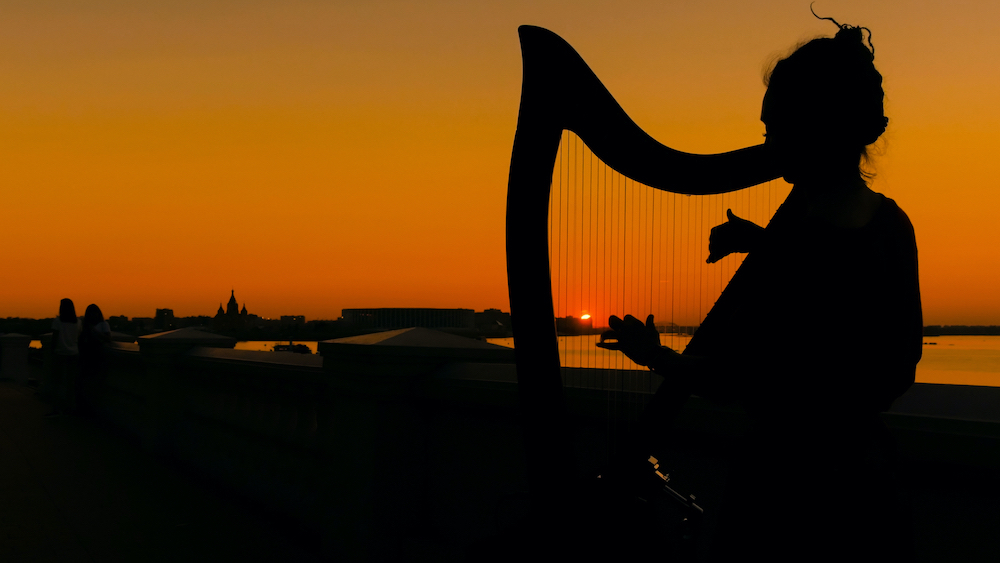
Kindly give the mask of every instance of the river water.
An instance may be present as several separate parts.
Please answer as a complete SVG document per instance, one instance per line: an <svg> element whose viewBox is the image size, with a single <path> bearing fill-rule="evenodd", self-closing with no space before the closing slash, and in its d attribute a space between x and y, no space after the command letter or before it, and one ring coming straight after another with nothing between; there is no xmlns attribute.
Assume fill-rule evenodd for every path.
<svg viewBox="0 0 1000 563"><path fill-rule="evenodd" d="M916 381L926 383L977 385L1000 387L1000 336L942 336L924 338L923 357L917 368ZM562 364L567 367L585 367L609 369L643 369L629 361L622 354L595 347L600 336L594 335L559 337ZM661 344L682 351L691 337L662 334ZM237 349L256 350L272 350L275 343L287 343L287 341L238 342ZM513 348L513 338L488 339L488 342ZM317 347L315 341L295 342L308 345L315 354ZM845 338L845 345L850 345L850 340Z"/></svg>
<svg viewBox="0 0 1000 563"><path fill-rule="evenodd" d="M1000 387L1000 336L942 336L924 338L923 357L917 368L916 378L917 382L993 386ZM598 348L594 345L600 337L596 335L559 337L562 365L569 367L587 367L609 369L641 369L618 353ZM237 343L236 349L245 350L272 351L275 344L287 344L289 341L245 341ZM660 339L663 344L677 350L683 350L690 337L663 334ZM513 348L513 338L489 339L489 342ZM306 344L313 353L317 352L317 341L295 341L295 344ZM40 341L32 341L32 347L40 347ZM845 339L845 346L850 344L849 339Z"/></svg>
<svg viewBox="0 0 1000 563"><path fill-rule="evenodd" d="M916 382L929 383L975 385L1000 387L1000 336L942 336L938 337L925 337L923 341L923 355L916 372ZM588 367L630 369L641 369L618 353L598 348L594 345L600 337L594 335L587 336L559 337L562 365L569 367ZM677 350L683 350L690 338L663 334L661 338L662 344ZM493 343L513 347L513 339L490 339ZM850 346L850 339L845 339L845 346Z"/></svg>

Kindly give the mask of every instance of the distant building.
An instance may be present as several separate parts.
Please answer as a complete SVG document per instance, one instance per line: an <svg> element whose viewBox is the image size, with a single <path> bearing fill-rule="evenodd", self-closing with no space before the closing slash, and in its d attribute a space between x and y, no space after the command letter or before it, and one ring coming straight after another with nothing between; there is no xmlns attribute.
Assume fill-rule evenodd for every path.
<svg viewBox="0 0 1000 563"><path fill-rule="evenodd" d="M280 326L284 327L291 326L305 326L306 322L304 315L284 315L280 317Z"/></svg>
<svg viewBox="0 0 1000 563"><path fill-rule="evenodd" d="M510 313L505 313L498 309L486 309L485 311L475 313L475 322L477 330L485 336L505 336L511 332L511 320Z"/></svg>
<svg viewBox="0 0 1000 563"><path fill-rule="evenodd" d="M109 324L111 329L115 331L123 331L132 330L132 325L129 321L127 316L122 315L120 316L109 316L107 320Z"/></svg>
<svg viewBox="0 0 1000 563"><path fill-rule="evenodd" d="M570 316L560 318L556 318L556 330L559 335L576 335L589 334L593 332L593 321L588 315L586 319Z"/></svg>
<svg viewBox="0 0 1000 563"><path fill-rule="evenodd" d="M347 328L358 329L383 329L388 330L404 328L419 327L437 329L453 329L474 330L476 326L475 312L470 309L391 308L378 308L376 309L342 309L342 316L343 323Z"/></svg>
<svg viewBox="0 0 1000 563"><path fill-rule="evenodd" d="M231 290L231 296L224 310L221 302L212 324L214 329L223 332L240 332L252 326L246 307L245 302L241 311L233 290Z"/></svg>
<svg viewBox="0 0 1000 563"><path fill-rule="evenodd" d="M172 330L177 328L174 315L173 310L164 308L165 309L156 309L154 319L153 327L157 330Z"/></svg>
<svg viewBox="0 0 1000 563"><path fill-rule="evenodd" d="M209 316L193 316L189 317L179 317L175 318L175 324L176 328L201 327L209 328L213 326L214 317Z"/></svg>

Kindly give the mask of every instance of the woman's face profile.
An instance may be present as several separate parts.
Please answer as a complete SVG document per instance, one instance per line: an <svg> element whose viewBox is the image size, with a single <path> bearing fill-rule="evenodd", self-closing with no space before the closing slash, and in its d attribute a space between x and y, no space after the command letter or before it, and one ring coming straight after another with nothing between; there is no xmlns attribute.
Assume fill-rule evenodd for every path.
<svg viewBox="0 0 1000 563"><path fill-rule="evenodd" d="M782 107L776 102L773 90L769 88L764 97L762 105L761 120L765 127L765 146L779 166L779 170L786 181L792 184L801 179L800 169L806 164L807 157L808 134L801 130L801 121L788 114L787 108Z"/></svg>
<svg viewBox="0 0 1000 563"><path fill-rule="evenodd" d="M789 183L794 184L829 173L851 163L842 160L851 158L849 152L837 143L837 123L832 123L829 115L808 104L800 103L789 104L787 98L776 94L772 87L765 94L762 104L761 119L765 126L765 145L777 164L783 178Z"/></svg>

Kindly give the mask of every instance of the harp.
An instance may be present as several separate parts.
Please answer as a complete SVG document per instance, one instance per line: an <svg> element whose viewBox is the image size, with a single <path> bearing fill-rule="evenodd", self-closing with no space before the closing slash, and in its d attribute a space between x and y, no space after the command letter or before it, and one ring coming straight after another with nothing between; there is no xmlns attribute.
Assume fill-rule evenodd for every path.
<svg viewBox="0 0 1000 563"><path fill-rule="evenodd" d="M576 134L603 163L623 176L662 191L690 195L722 194L766 182L779 176L760 145L721 154L707 155L683 153L657 142L634 123L573 48L556 34L538 27L524 26L519 28L523 65L522 93L509 173L506 224L508 282L519 395L521 404L529 491L536 520L550 522L560 518L572 501L574 485L566 477L573 458L566 427L566 415L552 291L548 240L550 191L563 131Z"/></svg>

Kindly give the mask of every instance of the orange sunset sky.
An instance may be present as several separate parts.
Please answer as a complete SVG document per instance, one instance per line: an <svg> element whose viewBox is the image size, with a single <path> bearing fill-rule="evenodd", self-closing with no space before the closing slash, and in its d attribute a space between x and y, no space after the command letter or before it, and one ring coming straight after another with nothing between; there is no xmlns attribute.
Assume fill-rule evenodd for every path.
<svg viewBox="0 0 1000 563"><path fill-rule="evenodd" d="M107 1L5 0L0 8L0 153L3 249L0 316L54 317L61 297L100 305L105 315L152 316L156 307L171 307L177 315L212 315L233 287L252 314L336 318L345 307L508 307L504 247L505 186L519 100L521 63L516 27L527 22L557 31L578 50L638 124L666 145L692 152L719 152L760 143L761 68L802 40L836 31L832 24L813 19L807 0L756 2L732 0L613 2L423 0L419 2L261 0ZM918 235L925 324L1000 324L1000 233L997 226L1000 177L1000 17L995 1L891 2L818 0L817 13L871 28L890 121L873 188L895 199L911 218Z"/></svg>

